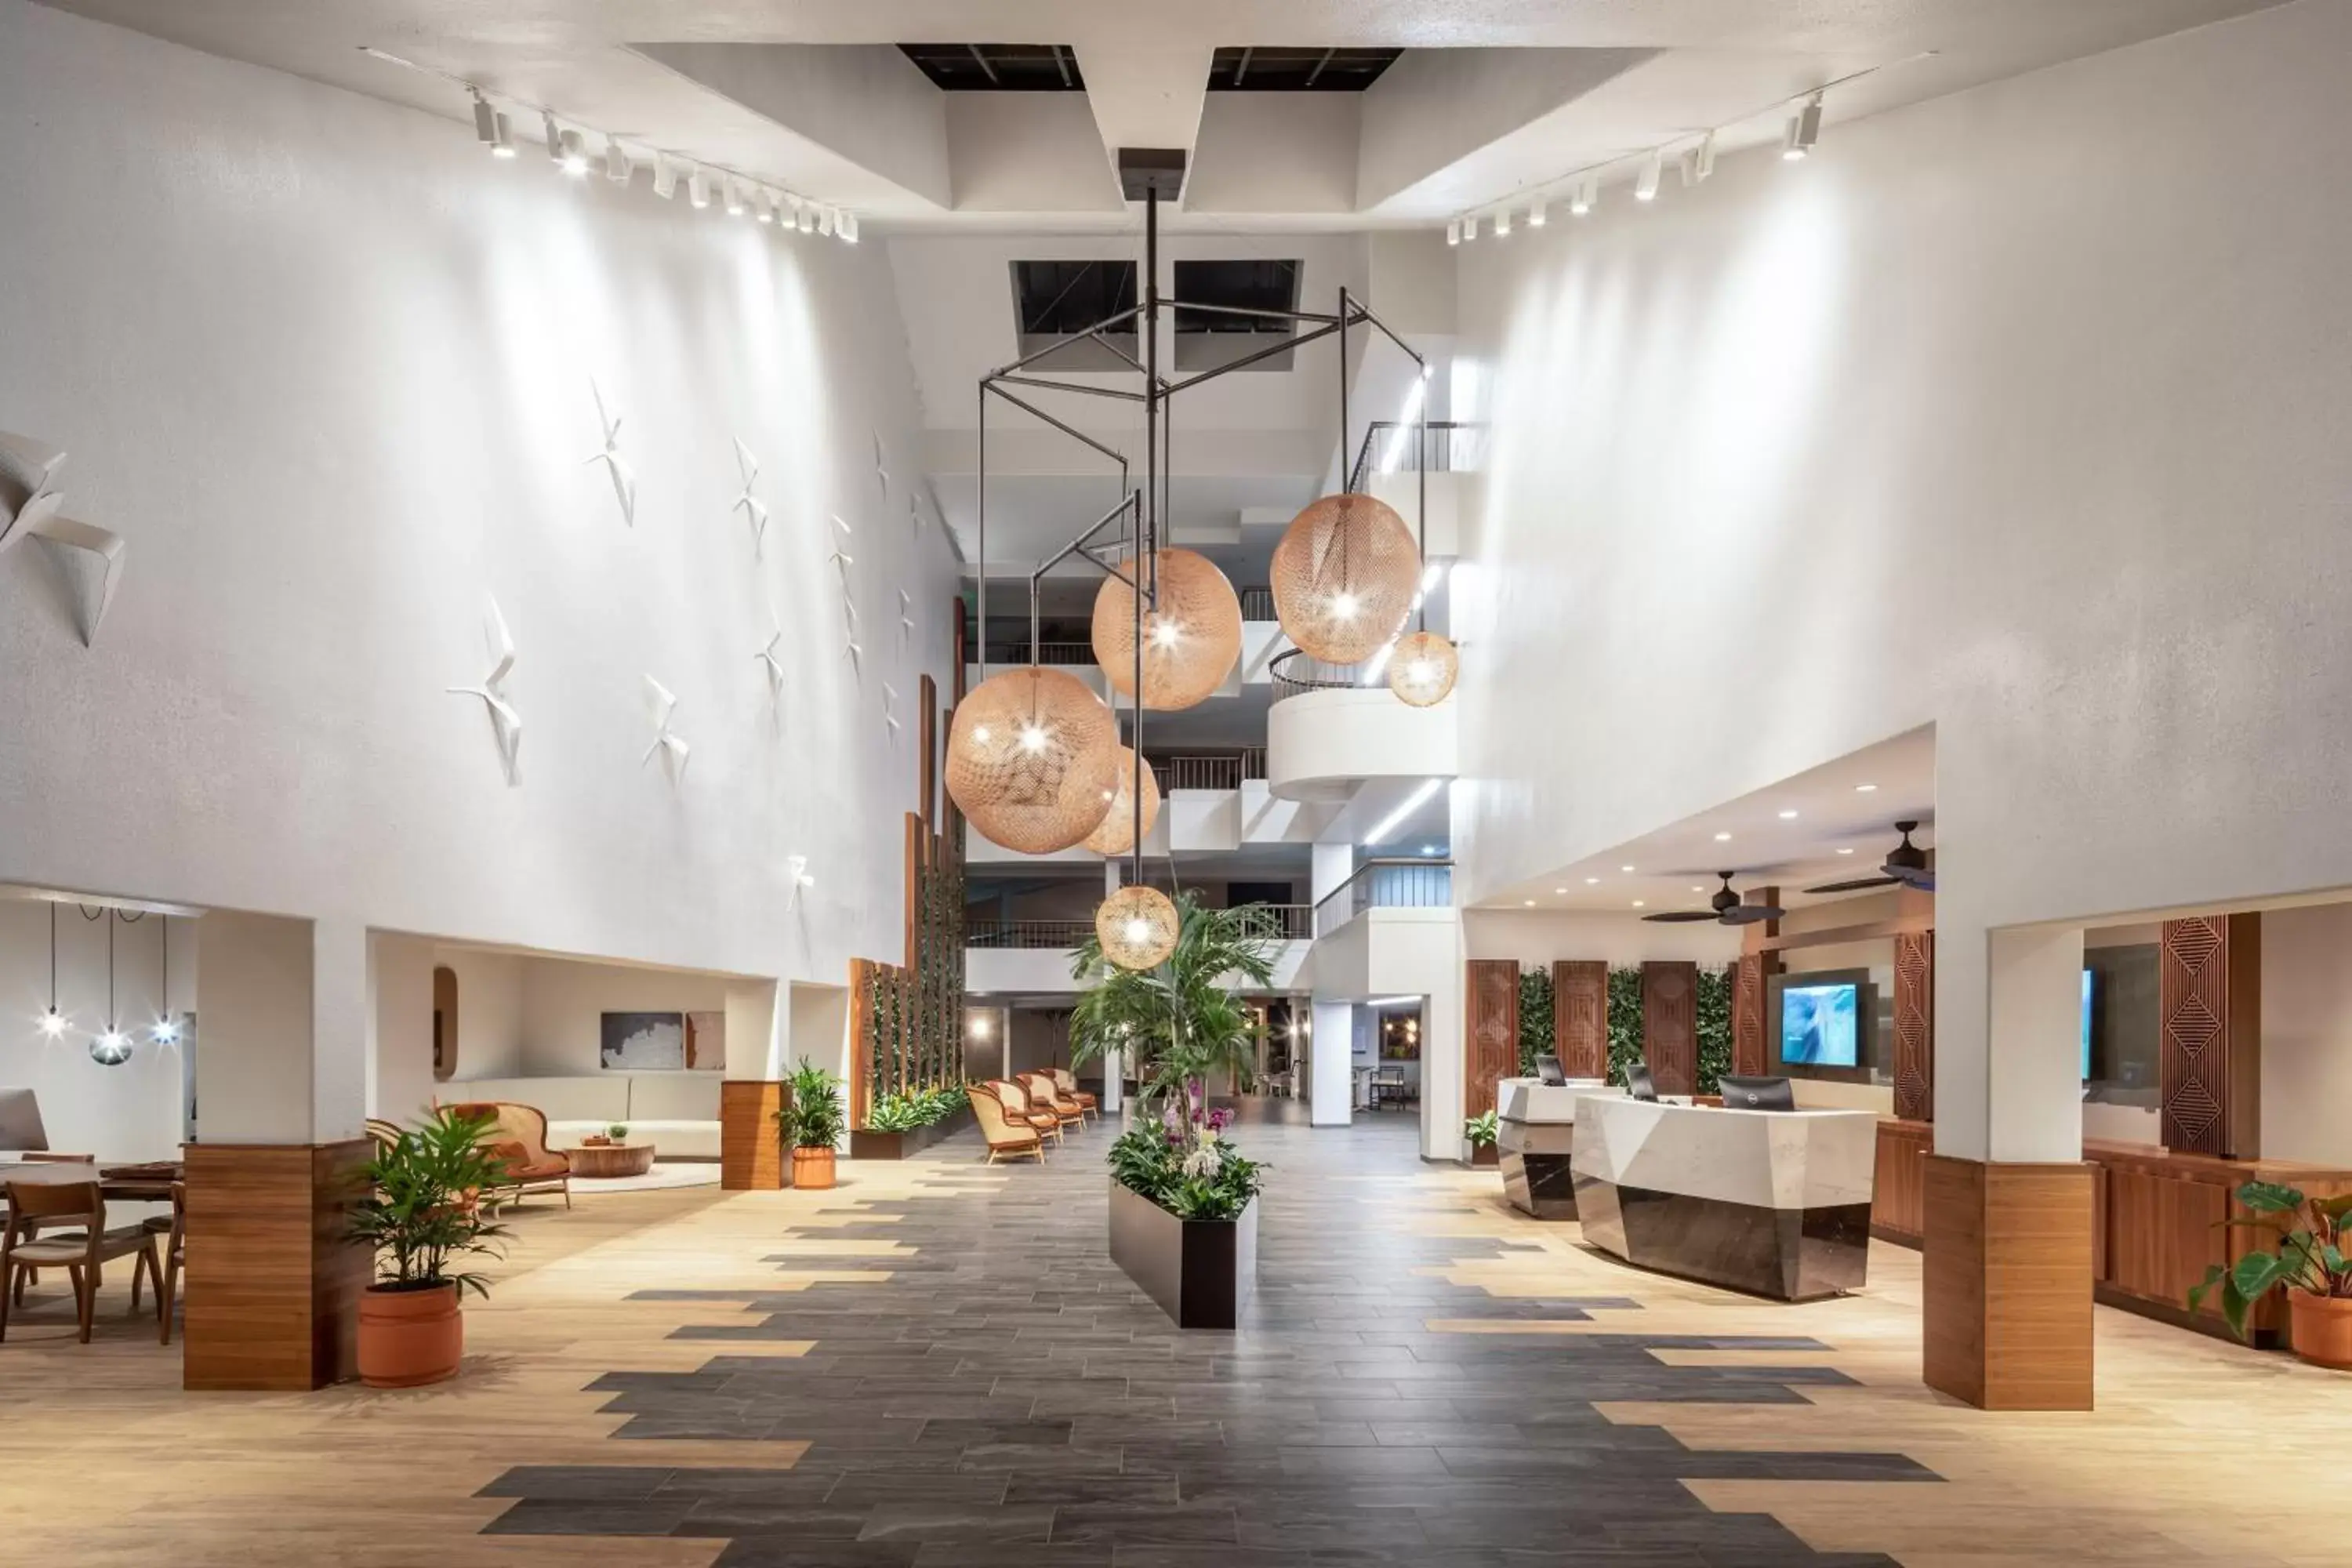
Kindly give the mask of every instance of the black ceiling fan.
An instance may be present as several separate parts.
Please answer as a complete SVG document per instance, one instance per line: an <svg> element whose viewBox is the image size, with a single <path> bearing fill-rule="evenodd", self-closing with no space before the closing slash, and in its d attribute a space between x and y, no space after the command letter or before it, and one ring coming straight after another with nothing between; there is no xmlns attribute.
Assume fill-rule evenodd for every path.
<svg viewBox="0 0 2352 1568"><path fill-rule="evenodd" d="M1934 892L1937 876L1928 863L1927 852L1912 844L1910 835L1921 826L1916 819L1894 824L1902 834L1902 843L1888 854L1878 876L1839 881L1805 889L1810 894L1825 894L1861 890L1898 885L1923 891Z"/></svg>
<svg viewBox="0 0 2352 1568"><path fill-rule="evenodd" d="M1719 871L1723 885L1712 897L1709 910L1669 911L1642 917L1648 921L1661 923L1715 921L1732 927L1782 918L1785 910L1775 905L1744 903L1730 884L1735 872Z"/></svg>

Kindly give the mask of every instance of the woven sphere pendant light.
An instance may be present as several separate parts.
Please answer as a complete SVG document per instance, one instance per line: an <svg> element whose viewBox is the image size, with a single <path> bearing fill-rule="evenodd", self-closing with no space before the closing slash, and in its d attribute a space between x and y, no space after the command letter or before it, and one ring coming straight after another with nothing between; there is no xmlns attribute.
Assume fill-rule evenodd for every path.
<svg viewBox="0 0 2352 1568"><path fill-rule="evenodd" d="M1282 628L1297 646L1316 659L1337 665L1354 664L1372 655L1400 628L1408 612L1423 568L1412 533L1391 508L1370 496L1350 493L1324 497L1297 515L1276 545L1272 561L1271 588Z"/></svg>
<svg viewBox="0 0 2352 1568"><path fill-rule="evenodd" d="M978 832L1005 848L1035 855L1076 846L1100 824L1117 785L1118 723L1110 710L1079 679L1060 669L1022 666L995 674L964 696L951 720L945 766L947 793Z"/></svg>
<svg viewBox="0 0 2352 1568"><path fill-rule="evenodd" d="M1215 692L1237 661L1241 647L1242 617L1238 596L1223 573L1209 559L1191 550L1169 549L1156 552L1156 582L1150 562L1141 567L1144 583L1154 589L1156 603L1147 603L1143 621L1143 706L1149 710L1171 710L1191 708ZM1094 608L1091 639L1095 656L1116 692L1131 697L1134 684L1135 592L1128 580L1137 574L1132 560L1102 584Z"/></svg>
<svg viewBox="0 0 2352 1568"><path fill-rule="evenodd" d="M1450 640L1441 635L1423 630L1402 638L1393 651L1387 668L1390 689L1402 702L1418 707L1430 707L1444 700L1454 688L1458 673L1458 652Z"/></svg>
<svg viewBox="0 0 2352 1568"><path fill-rule="evenodd" d="M1149 970L1167 959L1175 949L1181 924L1178 911L1168 896L1149 886L1130 885L1108 897L1098 908L1095 925L1106 960L1128 970Z"/></svg>
<svg viewBox="0 0 2352 1568"><path fill-rule="evenodd" d="M1133 788L1137 773L1137 759L1133 750L1121 746L1118 752L1117 782L1110 799L1108 814L1083 843L1087 848L1107 856L1126 855L1134 846L1135 818ZM1141 826L1146 836L1150 832L1160 808L1161 799L1153 770L1147 764L1140 771L1143 791Z"/></svg>

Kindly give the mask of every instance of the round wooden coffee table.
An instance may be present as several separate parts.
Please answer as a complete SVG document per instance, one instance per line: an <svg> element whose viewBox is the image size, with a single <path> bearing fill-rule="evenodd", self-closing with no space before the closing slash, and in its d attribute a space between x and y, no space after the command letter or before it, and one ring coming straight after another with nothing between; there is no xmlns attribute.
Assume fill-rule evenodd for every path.
<svg viewBox="0 0 2352 1568"><path fill-rule="evenodd" d="M656 1150L651 1142L578 1147L567 1152L572 1176L592 1179L605 1179L645 1175L651 1170Z"/></svg>

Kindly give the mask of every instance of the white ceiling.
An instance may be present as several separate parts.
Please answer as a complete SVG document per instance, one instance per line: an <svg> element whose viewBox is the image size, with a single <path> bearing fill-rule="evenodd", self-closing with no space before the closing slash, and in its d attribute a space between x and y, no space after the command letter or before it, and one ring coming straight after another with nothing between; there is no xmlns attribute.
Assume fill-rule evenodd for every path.
<svg viewBox="0 0 2352 1568"><path fill-rule="evenodd" d="M1899 839L1894 822L1916 819L1925 825L1913 840L1923 848L1934 846L1935 749L1934 728L1924 726L1574 863L1544 871L1483 900L1478 907L1591 910L1641 914L1705 907L1718 886L1717 871L1734 870L1736 889L1777 884L1783 908L1824 901L1802 890L1812 885L1871 875Z"/></svg>

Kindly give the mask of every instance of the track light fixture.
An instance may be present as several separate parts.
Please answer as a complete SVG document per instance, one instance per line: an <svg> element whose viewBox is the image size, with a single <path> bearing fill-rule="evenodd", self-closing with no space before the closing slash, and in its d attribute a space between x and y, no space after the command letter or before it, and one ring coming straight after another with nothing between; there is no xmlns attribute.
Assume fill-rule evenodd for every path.
<svg viewBox="0 0 2352 1568"><path fill-rule="evenodd" d="M1478 227L1478 219L1475 214L1463 219L1463 238L1465 243L1475 241L1477 237Z"/></svg>
<svg viewBox="0 0 2352 1568"><path fill-rule="evenodd" d="M1808 156L1818 142L1821 127L1822 95L1817 92L1788 121L1781 156L1786 161L1801 161Z"/></svg>
<svg viewBox="0 0 2352 1568"><path fill-rule="evenodd" d="M1589 176L1573 186L1570 200L1570 210L1572 216L1587 216L1592 209L1597 190L1597 178Z"/></svg>
<svg viewBox="0 0 2352 1568"><path fill-rule="evenodd" d="M617 139L608 139L605 156L605 174L608 180L614 183L626 184L633 178L635 164Z"/></svg>
<svg viewBox="0 0 2352 1568"><path fill-rule="evenodd" d="M1494 233L1496 239L1507 238L1511 232L1510 210L1507 207L1497 211L1494 222Z"/></svg>
<svg viewBox="0 0 2352 1568"><path fill-rule="evenodd" d="M859 225L856 213L843 211L836 221L836 234L850 245L857 245L859 238Z"/></svg>
<svg viewBox="0 0 2352 1568"><path fill-rule="evenodd" d="M1446 233L1446 242L1451 247L1458 247L1462 237L1462 223L1457 217L1448 223Z"/></svg>
<svg viewBox="0 0 2352 1568"><path fill-rule="evenodd" d="M667 157L656 153L654 160L653 193L659 198L666 200L672 199L676 193L678 173L677 164Z"/></svg>
<svg viewBox="0 0 2352 1568"><path fill-rule="evenodd" d="M755 188L752 194L752 215L757 222L763 225L772 225L774 221L774 205L770 193L765 188Z"/></svg>
<svg viewBox="0 0 2352 1568"><path fill-rule="evenodd" d="M834 209L827 207L820 209L816 221L816 233L822 237L832 237L835 226Z"/></svg>
<svg viewBox="0 0 2352 1568"><path fill-rule="evenodd" d="M1547 220L1546 204L1539 200L1529 204L1527 216L1528 226L1532 228L1545 226Z"/></svg>
<svg viewBox="0 0 2352 1568"><path fill-rule="evenodd" d="M591 166L583 134L575 130L566 130L562 134L562 148L561 165L566 175L576 178L584 177Z"/></svg>
<svg viewBox="0 0 2352 1568"><path fill-rule="evenodd" d="M477 89L472 95L475 124L478 140L495 158L510 159L516 156L507 116L497 110Z"/></svg>
<svg viewBox="0 0 2352 1568"><path fill-rule="evenodd" d="M797 228L800 233L805 235L814 234L816 227L816 211L814 204L803 201L799 205L797 215Z"/></svg>
<svg viewBox="0 0 2352 1568"><path fill-rule="evenodd" d="M1715 166L1715 132L1710 131L1705 134L1692 155L1691 166L1694 183L1703 182L1711 176Z"/></svg>
<svg viewBox="0 0 2352 1568"><path fill-rule="evenodd" d="M728 216L740 217L746 215L747 207L741 187L734 178L730 176L723 179L723 193L724 209Z"/></svg>
<svg viewBox="0 0 2352 1568"><path fill-rule="evenodd" d="M707 209L711 202L709 174L698 167L689 175L688 184L689 205L697 211Z"/></svg>
<svg viewBox="0 0 2352 1568"><path fill-rule="evenodd" d="M1643 202L1654 202L1658 193L1663 169L1663 152L1654 149L1644 159L1637 180L1634 194L1636 199Z"/></svg>

